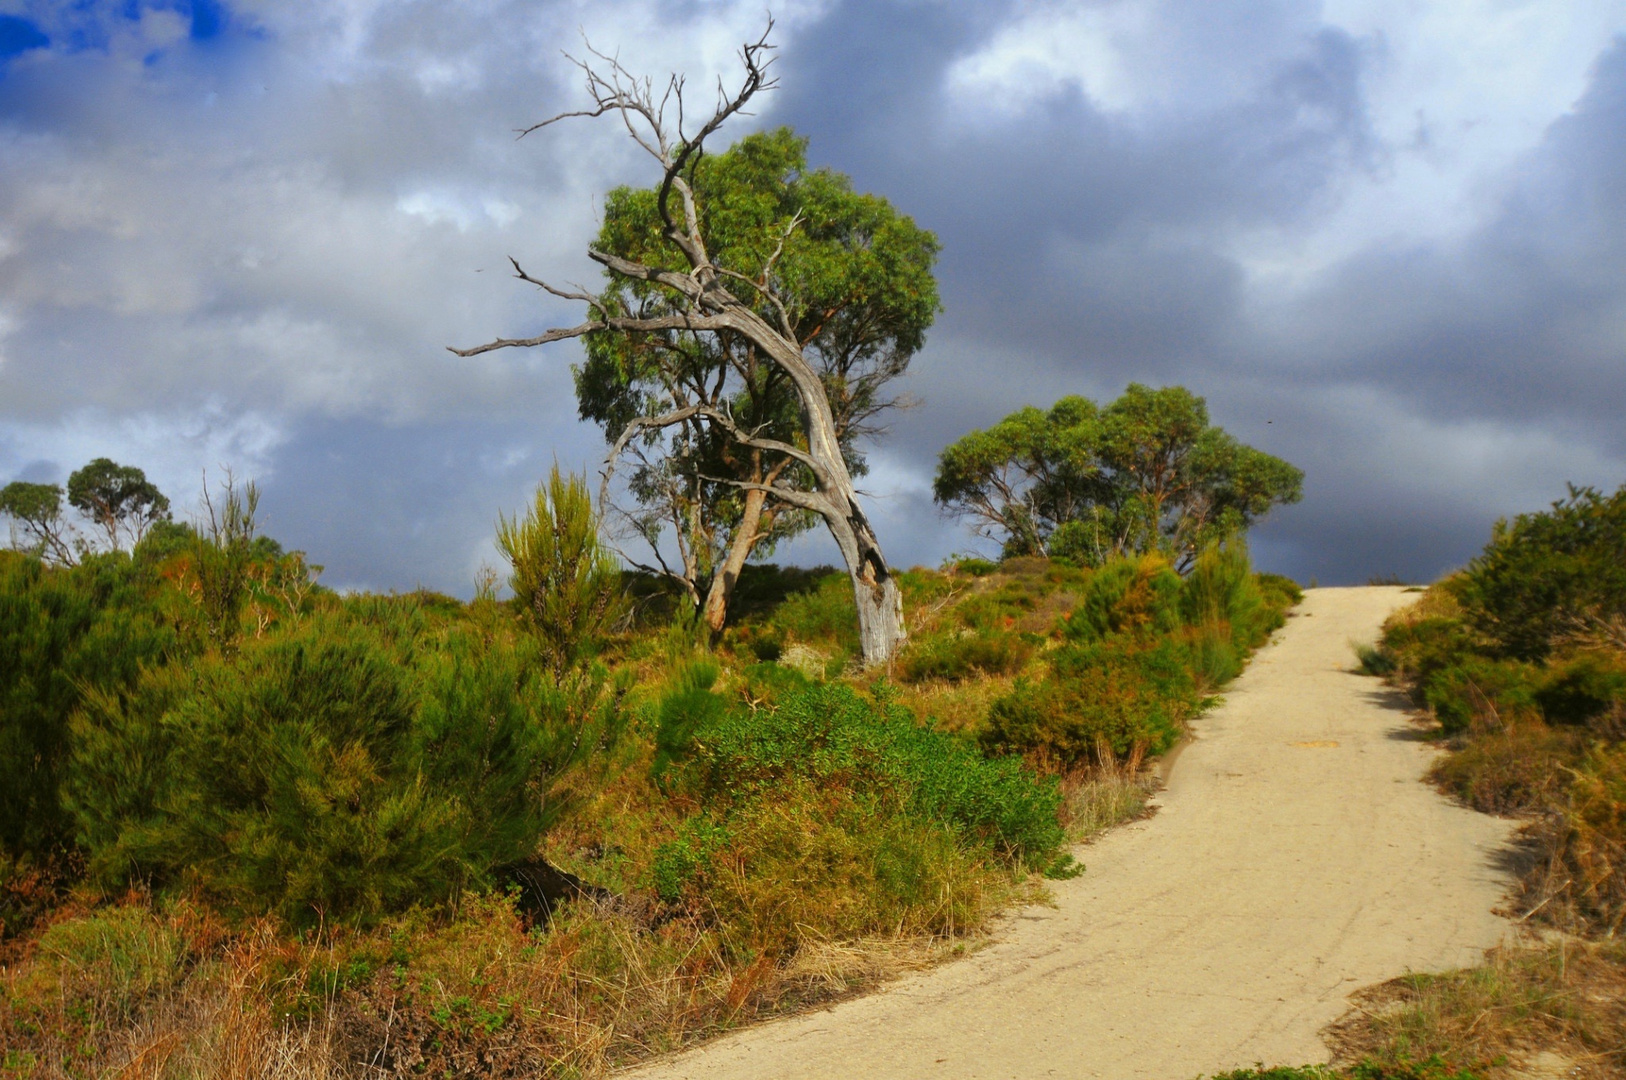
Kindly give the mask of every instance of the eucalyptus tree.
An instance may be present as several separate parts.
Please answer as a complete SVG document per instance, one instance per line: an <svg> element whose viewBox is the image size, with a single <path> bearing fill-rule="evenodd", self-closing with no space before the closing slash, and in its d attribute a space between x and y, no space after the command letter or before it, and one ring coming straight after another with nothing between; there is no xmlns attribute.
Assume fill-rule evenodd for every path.
<svg viewBox="0 0 1626 1080"><path fill-rule="evenodd" d="M630 454L635 464L630 486L641 507L640 530L653 539L663 521L675 525L681 564L663 568L684 582L698 602L705 581L707 620L720 627L732 583L751 552L821 521L837 543L852 581L866 663L884 662L905 638L901 594L852 481L864 468L854 442L877 431L878 415L899 402L888 389L920 346L939 305L931 270L938 242L880 197L855 193L845 176L806 168L806 142L785 129L749 136L721 155L706 156L704 143L757 94L774 88L767 32L741 50L744 78L732 93L720 89L711 115L693 131L685 130L683 79L674 75L660 94L603 53L580 63L594 106L534 124L525 134L569 116L616 116L661 170L653 188L617 188L606 200L603 226L588 255L603 267L608 282L599 294L553 287L513 264L518 278L589 309L585 322L528 338L495 340L457 355L585 337L588 359L576 373L581 414L601 425L611 442L609 465Z"/></svg>
<svg viewBox="0 0 1626 1080"><path fill-rule="evenodd" d="M969 433L942 451L934 484L934 499L952 514L970 519L981 534L1000 540L1006 555L1058 554L1092 565L1129 552L1163 551L1183 570L1203 547L1242 532L1276 506L1300 500L1303 472L1279 458L1244 444L1210 422L1205 401L1182 387L1150 388L1132 383L1121 397L1103 408L1083 397L1063 397L1048 412L1030 407L1017 411L990 428Z"/></svg>
<svg viewBox="0 0 1626 1080"><path fill-rule="evenodd" d="M11 518L13 522L13 546L59 564L72 565L78 560L71 542L72 530L62 517L63 490L60 485L15 481L0 489L0 514ZM20 526L24 535L18 538L15 529Z"/></svg>
<svg viewBox="0 0 1626 1080"><path fill-rule="evenodd" d="M121 548L121 536L128 535L131 547L138 543L151 525L169 517L169 501L138 467L120 465L106 457L95 459L70 475L67 486L68 502L106 534L110 550Z"/></svg>

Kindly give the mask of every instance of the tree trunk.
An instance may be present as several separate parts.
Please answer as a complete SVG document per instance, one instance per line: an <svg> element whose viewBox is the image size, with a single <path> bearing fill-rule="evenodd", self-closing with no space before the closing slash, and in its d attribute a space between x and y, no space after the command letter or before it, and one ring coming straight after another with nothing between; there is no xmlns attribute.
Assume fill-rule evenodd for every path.
<svg viewBox="0 0 1626 1080"><path fill-rule="evenodd" d="M829 400L821 378L803 356L799 344L778 334L754 312L730 296L719 315L755 344L788 375L798 395L807 443L804 457L815 475L816 493L793 493L776 488L781 498L822 515L841 551L854 587L864 661L867 667L887 663L907 636L902 613L901 595L865 514L858 505L856 492L842 450Z"/></svg>
<svg viewBox="0 0 1626 1080"><path fill-rule="evenodd" d="M895 579L889 574L883 581L875 583L853 576L853 586L858 615L861 644L865 665L872 666L887 663L907 638L903 616L901 592Z"/></svg>
<svg viewBox="0 0 1626 1080"><path fill-rule="evenodd" d="M725 559L713 576L704 605L704 618L714 638L723 631L729 602L744 565L757 543L757 534L767 497L766 491L754 489L745 492L744 508Z"/></svg>

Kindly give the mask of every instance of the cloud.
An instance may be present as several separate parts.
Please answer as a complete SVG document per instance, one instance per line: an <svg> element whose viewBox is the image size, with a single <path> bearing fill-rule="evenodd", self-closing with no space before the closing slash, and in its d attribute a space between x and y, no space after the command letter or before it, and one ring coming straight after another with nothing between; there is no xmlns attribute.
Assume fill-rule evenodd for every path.
<svg viewBox="0 0 1626 1080"><path fill-rule="evenodd" d="M1332 582L1391 572L1427 577L1473 554L1495 516L1543 506L1571 479L1613 487L1626 477L1626 252L1626 144L1626 3L1553 7L1499 0L1099 0L980 3L808 0L779 9L782 89L732 132L786 121L812 137L813 161L843 170L941 235L944 313L910 381L926 405L899 418L865 481L888 552L897 562L935 561L971 537L937 515L926 494L937 449L1014 408L1077 392L1110 399L1130 381L1189 384L1229 430L1308 469L1307 498L1259 531L1256 550L1271 567ZM589 38L639 71L684 70L703 97L764 18L758 3L367 0L66 5L12 0L0 18L0 477L59 475L102 453L145 466L174 497L224 461L264 478L271 531L329 566L329 581L355 586L468 588L499 508L518 506L552 458L583 467L602 453L599 433L577 422L569 378L574 345L456 360L442 346L534 332L580 313L509 278L509 254L539 277L592 284L597 270L583 255L605 190L651 179L649 164L611 123L573 120L515 142L515 129L582 102L578 73L561 54ZM797 558L833 558L812 535L788 549Z"/></svg>

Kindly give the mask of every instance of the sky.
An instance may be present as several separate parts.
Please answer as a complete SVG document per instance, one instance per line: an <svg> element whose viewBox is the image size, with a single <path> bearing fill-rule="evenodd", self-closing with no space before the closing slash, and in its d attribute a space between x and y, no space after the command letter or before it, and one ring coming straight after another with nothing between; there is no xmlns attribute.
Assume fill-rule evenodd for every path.
<svg viewBox="0 0 1626 1080"><path fill-rule="evenodd" d="M810 161L842 171L939 235L942 311L906 382L918 406L896 417L861 482L888 559L902 567L987 548L929 498L936 454L964 432L1071 393L1109 401L1131 382L1184 385L1206 398L1214 423L1306 470L1304 498L1253 530L1259 566L1325 585L1392 576L1427 582L1472 558L1499 517L1541 509L1575 483L1615 490L1626 469L1626 0L861 0L792 0L774 7L780 86L722 136L787 124L811 139ZM0 1L0 481L56 482L98 455L142 467L187 517L206 474L257 480L265 531L324 566L328 586L470 593L481 564L495 565L494 520L522 506L551 464L597 471L603 434L577 419L570 377L577 343L458 359L445 349L580 321L579 305L541 296L507 273L509 255L537 277L594 284L598 270L585 256L606 190L659 179L611 121L573 120L516 141L515 130L587 101L566 54L588 42L659 78L678 70L700 89L736 75L738 46L764 28L762 0L466 0ZM776 555L803 564L838 561L828 537L810 533Z"/></svg>

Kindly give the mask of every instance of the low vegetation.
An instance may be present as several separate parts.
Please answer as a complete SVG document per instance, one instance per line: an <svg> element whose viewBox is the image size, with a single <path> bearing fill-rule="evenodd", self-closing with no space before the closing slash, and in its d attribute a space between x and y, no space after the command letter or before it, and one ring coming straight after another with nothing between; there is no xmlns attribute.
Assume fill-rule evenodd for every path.
<svg viewBox="0 0 1626 1080"><path fill-rule="evenodd" d="M734 593L734 621L714 641L682 593L612 568L595 544L591 503L578 481L555 475L526 515L501 524L515 598L340 594L321 588L305 559L255 535L253 485L217 490L202 527L154 524L128 549L110 544L49 564L35 552L0 552L0 700L8 719L0 749L0 1074L17 1079L108 1074L425 1075L593 1074L759 1017L838 996L961 949L1000 907L1042 894L1043 879L1080 873L1070 846L1146 811L1147 764L1276 625L1297 594L1290 582L1253 575L1240 542L1210 549L1184 577L1154 554L1087 568L1045 559L968 560L902 573L912 640L887 670L862 666L852 589L845 573L747 566Z"/></svg>
<svg viewBox="0 0 1626 1080"><path fill-rule="evenodd" d="M1617 937L1626 919L1626 625L1626 494L1626 487L1611 496L1580 488L1545 512L1499 525L1489 546L1465 570L1440 582L1387 624L1380 645L1362 656L1367 670L1393 678L1433 718L1450 752L1434 770L1434 778L1450 793L1483 812L1522 816L1532 855L1523 880L1522 911L1534 920L1582 935Z"/></svg>
<svg viewBox="0 0 1626 1080"><path fill-rule="evenodd" d="M1626 1077L1626 955L1619 943L1626 916L1626 567L1626 491L1625 487L1611 496L1576 488L1550 510L1498 525L1484 553L1388 620L1379 643L1356 650L1364 671L1395 681L1432 720L1446 753L1432 769L1434 782L1470 807L1523 820L1523 867L1516 904L1519 923L1542 932L1530 944L1494 950L1480 967L1434 975L1411 975L1362 992L1352 1013L1331 1032L1341 1060L1367 1063L1340 1076L1521 1076L1543 1067L1552 1075L1607 1078Z"/></svg>

